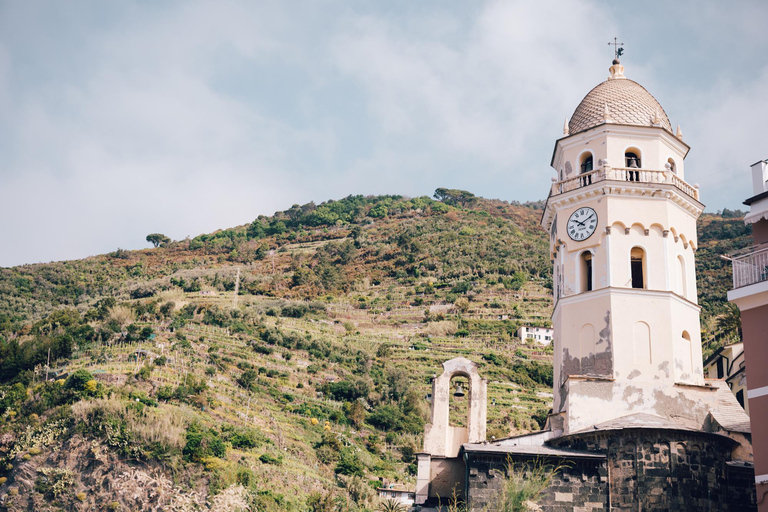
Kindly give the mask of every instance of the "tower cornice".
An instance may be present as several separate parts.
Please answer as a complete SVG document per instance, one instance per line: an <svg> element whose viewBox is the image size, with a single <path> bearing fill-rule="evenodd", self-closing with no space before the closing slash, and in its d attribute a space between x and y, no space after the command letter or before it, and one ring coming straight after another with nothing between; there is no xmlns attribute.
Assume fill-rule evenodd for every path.
<svg viewBox="0 0 768 512"><path fill-rule="evenodd" d="M554 212L563 208L576 205L595 198L605 196L637 197L652 200L670 200L698 219L704 209L704 205L696 199L698 189L679 179L670 172L628 169L624 168L606 168L585 175L581 175L571 179L553 183L542 215L541 224L548 232L554 219ZM628 181L625 177L641 172L640 179L645 178L649 181ZM591 183L584 185L586 179L590 179ZM575 187L568 191L571 186Z"/></svg>

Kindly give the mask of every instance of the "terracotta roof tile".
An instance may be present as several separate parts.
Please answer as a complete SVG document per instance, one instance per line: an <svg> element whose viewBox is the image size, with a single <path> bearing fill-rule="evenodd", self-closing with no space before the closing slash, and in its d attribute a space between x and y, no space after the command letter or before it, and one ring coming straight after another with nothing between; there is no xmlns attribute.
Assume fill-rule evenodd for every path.
<svg viewBox="0 0 768 512"><path fill-rule="evenodd" d="M661 121L661 126L671 133L673 132L671 124L665 111L658 101L642 86L636 82L625 78L609 79L599 84L588 93L573 113L569 122L569 131L571 135L575 134L605 123L604 110L607 104L612 121L619 124L647 126L652 126L657 112Z"/></svg>

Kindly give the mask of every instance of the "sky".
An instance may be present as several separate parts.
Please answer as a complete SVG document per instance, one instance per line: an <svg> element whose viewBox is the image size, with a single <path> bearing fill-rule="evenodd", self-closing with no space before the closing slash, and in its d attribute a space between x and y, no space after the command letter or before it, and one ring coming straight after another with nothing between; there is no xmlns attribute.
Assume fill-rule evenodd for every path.
<svg viewBox="0 0 768 512"><path fill-rule="evenodd" d="M555 140L562 136L563 123L590 89L608 77L614 35L625 44L625 74L645 86L659 100L692 149L686 161L686 181L699 184L708 211L739 208L751 193L750 164L768 157L768 2L701 0L626 2L588 0L462 1L441 0L171 1L0 1L0 267L81 258L114 250L146 248L146 234L159 232L177 240L251 222L257 216L313 201L317 203L354 194L431 195L437 187L462 188L484 197L523 201L545 199L553 172L549 164Z"/></svg>

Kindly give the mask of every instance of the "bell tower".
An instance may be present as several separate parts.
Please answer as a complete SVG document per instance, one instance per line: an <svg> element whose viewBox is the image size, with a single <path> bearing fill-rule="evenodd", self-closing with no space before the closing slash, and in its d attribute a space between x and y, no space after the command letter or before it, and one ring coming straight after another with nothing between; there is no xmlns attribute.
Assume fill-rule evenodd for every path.
<svg viewBox="0 0 768 512"><path fill-rule="evenodd" d="M564 434L637 412L667 417L670 400L679 400L681 389L704 387L694 259L697 242L696 221L705 206L699 202L699 188L686 183L684 160L690 148L683 142L680 127L675 132L662 106L644 87L624 76L624 68L617 58L610 68L610 76L587 94L564 127L564 136L556 141L551 164L558 176L554 177L541 222L550 235L550 248L553 265L555 374L553 415L550 419L552 429Z"/></svg>

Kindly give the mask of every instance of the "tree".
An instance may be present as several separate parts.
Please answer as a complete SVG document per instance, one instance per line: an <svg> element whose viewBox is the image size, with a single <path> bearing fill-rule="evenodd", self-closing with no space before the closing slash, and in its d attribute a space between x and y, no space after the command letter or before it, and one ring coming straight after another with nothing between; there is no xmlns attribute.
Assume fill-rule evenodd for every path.
<svg viewBox="0 0 768 512"><path fill-rule="evenodd" d="M465 207L473 203L477 200L476 196L470 192L458 189L437 188L434 194L434 198L444 203L452 205L458 205Z"/></svg>
<svg viewBox="0 0 768 512"><path fill-rule="evenodd" d="M148 234L145 241L152 243L156 249L158 246L164 246L172 240L170 238L163 234L158 233Z"/></svg>
<svg viewBox="0 0 768 512"><path fill-rule="evenodd" d="M363 464L354 452L352 448L345 448L341 450L339 461L334 470L335 474L340 474L348 476L363 476L365 468Z"/></svg>

